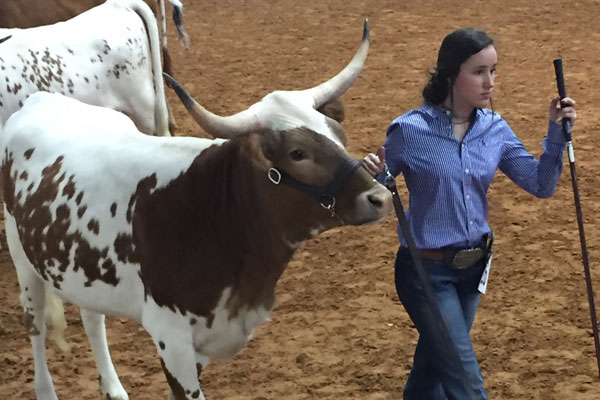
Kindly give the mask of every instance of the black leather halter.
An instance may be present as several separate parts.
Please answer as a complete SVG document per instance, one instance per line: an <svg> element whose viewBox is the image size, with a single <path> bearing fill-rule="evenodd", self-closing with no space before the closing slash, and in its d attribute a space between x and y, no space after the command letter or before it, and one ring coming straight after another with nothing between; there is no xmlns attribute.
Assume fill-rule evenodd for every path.
<svg viewBox="0 0 600 400"><path fill-rule="evenodd" d="M274 184L278 184L282 183L299 190L308 195L314 198L319 202L321 206L330 211L333 217L335 213L336 196L343 185L360 165L360 161L353 158L349 158L340 166L332 180L326 184L321 186L312 185L301 182L280 169L273 167L268 170L268 177Z"/></svg>

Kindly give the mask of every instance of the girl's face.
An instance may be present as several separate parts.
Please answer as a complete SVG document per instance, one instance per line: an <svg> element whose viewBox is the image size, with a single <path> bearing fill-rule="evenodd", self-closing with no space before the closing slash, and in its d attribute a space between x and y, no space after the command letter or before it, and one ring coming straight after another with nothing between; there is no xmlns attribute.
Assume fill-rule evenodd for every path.
<svg viewBox="0 0 600 400"><path fill-rule="evenodd" d="M463 110L469 112L474 108L483 108L487 106L492 95L497 64L497 53L493 45L491 45L486 48L471 56L461 65L459 73L456 78L453 87L453 108L456 110Z"/></svg>

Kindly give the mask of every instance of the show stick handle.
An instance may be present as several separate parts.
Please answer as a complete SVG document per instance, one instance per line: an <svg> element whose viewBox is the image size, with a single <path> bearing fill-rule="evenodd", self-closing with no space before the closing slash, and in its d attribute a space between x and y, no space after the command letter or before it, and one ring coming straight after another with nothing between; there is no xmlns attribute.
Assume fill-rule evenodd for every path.
<svg viewBox="0 0 600 400"><path fill-rule="evenodd" d="M562 60L561 58L556 58L553 62L555 70L558 92L561 100L566 97L566 91L565 87ZM572 138L571 133L571 124L569 119L562 119L563 130L567 142L571 142ZM561 106L562 108L562 101Z"/></svg>

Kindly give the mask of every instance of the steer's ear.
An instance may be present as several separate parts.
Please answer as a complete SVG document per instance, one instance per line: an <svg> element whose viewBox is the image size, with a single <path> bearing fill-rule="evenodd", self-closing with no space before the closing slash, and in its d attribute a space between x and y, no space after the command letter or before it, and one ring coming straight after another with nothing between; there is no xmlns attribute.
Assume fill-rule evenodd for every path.
<svg viewBox="0 0 600 400"><path fill-rule="evenodd" d="M328 117L333 119L337 121L338 123L342 123L345 117L343 103L338 99L334 99L324 104L319 108L317 110Z"/></svg>

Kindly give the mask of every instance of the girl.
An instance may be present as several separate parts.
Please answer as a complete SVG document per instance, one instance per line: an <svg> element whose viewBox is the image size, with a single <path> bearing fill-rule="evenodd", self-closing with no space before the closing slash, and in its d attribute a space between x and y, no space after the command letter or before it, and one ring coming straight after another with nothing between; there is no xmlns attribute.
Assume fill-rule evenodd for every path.
<svg viewBox="0 0 600 400"><path fill-rule="evenodd" d="M562 170L565 141L560 122L567 117L573 124L576 119L575 102L570 98L550 100L548 135L543 141L543 153L538 162L526 149L503 118L490 108L497 64L497 55L493 40L483 31L472 28L461 28L446 36L440 47L436 66L423 90L424 104L418 109L410 111L392 121L387 130L387 138L376 154L368 154L363 160L364 167L381 181L390 173L395 177L400 173L404 175L410 198L407 217L415 243L418 248L445 321L468 376L468 382L478 399L487 399L482 377L469 335L481 294L486 288L480 282L491 259L492 232L487 221L488 212L487 191L498 168L523 189L539 198L547 198L553 195ZM412 369L404 390L404 400L421 400L468 399L459 370L438 343L436 327L402 232L398 229L400 245L395 264L396 288L400 299L419 332Z"/></svg>

